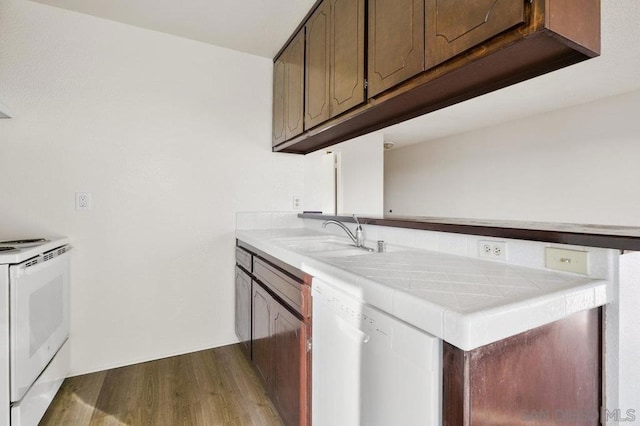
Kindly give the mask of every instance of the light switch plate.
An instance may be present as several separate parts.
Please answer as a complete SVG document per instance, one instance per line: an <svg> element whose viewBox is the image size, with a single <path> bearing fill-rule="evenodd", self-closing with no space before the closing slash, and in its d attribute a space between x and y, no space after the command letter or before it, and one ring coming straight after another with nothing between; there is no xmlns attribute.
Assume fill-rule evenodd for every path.
<svg viewBox="0 0 640 426"><path fill-rule="evenodd" d="M588 252L582 251L564 249L548 247L545 249L546 261L545 263L547 268L556 270L588 275Z"/></svg>

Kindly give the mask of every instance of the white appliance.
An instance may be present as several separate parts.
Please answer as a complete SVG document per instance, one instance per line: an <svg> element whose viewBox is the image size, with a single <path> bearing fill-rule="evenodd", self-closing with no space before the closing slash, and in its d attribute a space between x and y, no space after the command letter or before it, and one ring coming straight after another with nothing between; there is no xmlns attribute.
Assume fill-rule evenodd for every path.
<svg viewBox="0 0 640 426"><path fill-rule="evenodd" d="M0 425L23 426L36 426L52 400L69 370L69 253L70 247L65 237L43 239L0 241Z"/></svg>
<svg viewBox="0 0 640 426"><path fill-rule="evenodd" d="M313 309L312 404L312 425L317 426L366 426L411 425L432 426L441 425L442 377L442 341L391 316L361 302L332 285L316 279L312 281Z"/></svg>

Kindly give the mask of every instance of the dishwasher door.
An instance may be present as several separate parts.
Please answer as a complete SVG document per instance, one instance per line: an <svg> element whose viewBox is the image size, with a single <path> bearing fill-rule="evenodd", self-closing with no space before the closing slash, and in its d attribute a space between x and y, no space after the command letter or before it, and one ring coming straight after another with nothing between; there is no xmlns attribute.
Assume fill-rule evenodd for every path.
<svg viewBox="0 0 640 426"><path fill-rule="evenodd" d="M441 424L442 379L442 341L389 315L362 303L330 284L314 279L312 284L313 296L312 418L314 426L331 426L335 425L354 426L358 425L377 426L398 425L409 426L413 425L434 426Z"/></svg>

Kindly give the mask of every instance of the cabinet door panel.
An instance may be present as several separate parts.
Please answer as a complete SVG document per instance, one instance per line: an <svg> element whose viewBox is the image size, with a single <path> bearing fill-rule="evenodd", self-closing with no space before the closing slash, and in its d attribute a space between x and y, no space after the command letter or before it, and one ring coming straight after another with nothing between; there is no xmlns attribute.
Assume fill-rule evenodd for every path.
<svg viewBox="0 0 640 426"><path fill-rule="evenodd" d="M272 365L273 343L271 337L271 324L273 300L271 296L263 289L259 285L254 283L253 288L253 299L252 307L253 311L252 320L252 359L261 377L269 389L270 381L272 375Z"/></svg>
<svg viewBox="0 0 640 426"><path fill-rule="evenodd" d="M274 146L286 140L285 125L285 61L282 54L274 63L273 80L273 118L272 139L272 143Z"/></svg>
<svg viewBox="0 0 640 426"><path fill-rule="evenodd" d="M330 32L331 62L330 81L331 115L333 117L365 101L364 90L364 0L330 0L330 17L331 25Z"/></svg>
<svg viewBox="0 0 640 426"><path fill-rule="evenodd" d="M236 286L235 303L235 318L236 334L238 338L243 345L250 357L251 351L251 313L252 285L250 276L236 266L236 271L235 282Z"/></svg>
<svg viewBox="0 0 640 426"><path fill-rule="evenodd" d="M306 58L305 65L306 86L305 109L305 129L308 129L330 118L329 95L329 66L330 62L329 33L330 24L329 3L325 1L319 7L306 24Z"/></svg>
<svg viewBox="0 0 640 426"><path fill-rule="evenodd" d="M427 68L434 66L514 26L524 22L524 0L426 0L425 15L426 34L425 38L426 48L425 59Z"/></svg>
<svg viewBox="0 0 640 426"><path fill-rule="evenodd" d="M286 87L285 92L286 132L286 139L289 139L303 132L303 114L304 92L304 31L301 31L292 41L286 51L285 64L285 81Z"/></svg>
<svg viewBox="0 0 640 426"><path fill-rule="evenodd" d="M369 82L368 96L371 97L421 72L424 68L424 0L369 0L368 78Z"/></svg>
<svg viewBox="0 0 640 426"><path fill-rule="evenodd" d="M301 364L304 358L303 354L305 350L304 323L279 304L274 304L272 325L274 335L273 378L272 382L274 401L282 416L285 424L292 425L301 424L301 399L303 395L301 391Z"/></svg>

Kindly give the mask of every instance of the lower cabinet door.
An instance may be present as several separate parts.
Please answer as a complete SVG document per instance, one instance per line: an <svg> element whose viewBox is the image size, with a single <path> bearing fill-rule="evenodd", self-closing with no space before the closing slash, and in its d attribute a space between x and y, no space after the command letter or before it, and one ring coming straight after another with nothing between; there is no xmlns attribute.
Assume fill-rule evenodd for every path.
<svg viewBox="0 0 640 426"><path fill-rule="evenodd" d="M269 390L272 376L272 368L273 348L271 320L272 316L272 307L276 305L274 299L259 285L254 283L253 287L252 310L253 308L252 323L252 360L268 391Z"/></svg>
<svg viewBox="0 0 640 426"><path fill-rule="evenodd" d="M250 276L245 272L236 266L235 275L235 328L236 334L244 349L247 355L251 356L251 314L252 292L252 281Z"/></svg>
<svg viewBox="0 0 640 426"><path fill-rule="evenodd" d="M277 407L286 425L302 425L307 424L308 406L307 382L306 377L308 369L306 352L307 329L304 323L280 304L275 303L272 312L273 339L274 343L272 389L274 403Z"/></svg>

